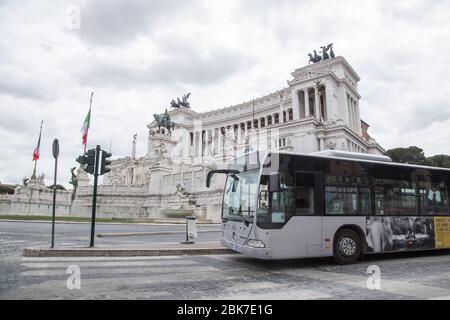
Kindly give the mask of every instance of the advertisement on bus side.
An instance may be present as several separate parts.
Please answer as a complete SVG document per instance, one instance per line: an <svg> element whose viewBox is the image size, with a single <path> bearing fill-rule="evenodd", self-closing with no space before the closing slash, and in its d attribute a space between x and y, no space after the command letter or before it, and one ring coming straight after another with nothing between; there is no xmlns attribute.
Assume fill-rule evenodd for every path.
<svg viewBox="0 0 450 320"><path fill-rule="evenodd" d="M450 248L450 217L403 216L387 216L383 217L377 216L367 218L366 235L366 239L369 252L397 251L408 250L415 250L441 248Z"/></svg>

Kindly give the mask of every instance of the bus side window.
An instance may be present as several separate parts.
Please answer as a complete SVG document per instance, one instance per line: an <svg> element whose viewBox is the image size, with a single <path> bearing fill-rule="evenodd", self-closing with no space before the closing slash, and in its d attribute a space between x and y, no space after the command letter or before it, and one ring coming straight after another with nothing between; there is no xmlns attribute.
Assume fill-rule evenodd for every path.
<svg viewBox="0 0 450 320"><path fill-rule="evenodd" d="M448 194L444 184L430 184L422 183L419 187L420 202L421 206L421 211L422 215L445 214L449 214L448 199Z"/></svg>
<svg viewBox="0 0 450 320"><path fill-rule="evenodd" d="M261 190L259 196L259 209L264 209L264 210L268 209L269 205L268 192L267 190Z"/></svg>
<svg viewBox="0 0 450 320"><path fill-rule="evenodd" d="M331 215L370 215L371 198L370 189L368 186L368 180L364 177L338 176L330 175L326 177L325 194L326 214Z"/></svg>
<svg viewBox="0 0 450 320"><path fill-rule="evenodd" d="M296 214L315 214L314 202L315 174L297 172L295 175L294 199L295 211Z"/></svg>

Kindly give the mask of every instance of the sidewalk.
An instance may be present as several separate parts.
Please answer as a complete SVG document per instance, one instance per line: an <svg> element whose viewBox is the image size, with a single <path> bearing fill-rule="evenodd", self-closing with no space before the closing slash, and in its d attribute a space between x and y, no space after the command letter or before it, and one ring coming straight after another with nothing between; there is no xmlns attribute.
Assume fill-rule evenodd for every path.
<svg viewBox="0 0 450 320"><path fill-rule="evenodd" d="M156 256L179 255L200 255L223 254L235 253L229 249L224 247L217 241L212 242L199 242L192 244L182 244L177 242L169 243L155 243L142 246L97 246L93 248L85 247L58 247L53 249L49 248L25 248L23 251L23 256L28 257L92 257L96 256L113 257L142 256Z"/></svg>
<svg viewBox="0 0 450 320"><path fill-rule="evenodd" d="M98 233L95 235L99 238L116 237L133 237L138 236L136 237L142 236L146 237L151 236L170 235L179 234L186 234L186 231L153 231L151 232L138 232L106 233ZM198 230L197 233L219 233L223 230L221 229L213 229L209 230Z"/></svg>

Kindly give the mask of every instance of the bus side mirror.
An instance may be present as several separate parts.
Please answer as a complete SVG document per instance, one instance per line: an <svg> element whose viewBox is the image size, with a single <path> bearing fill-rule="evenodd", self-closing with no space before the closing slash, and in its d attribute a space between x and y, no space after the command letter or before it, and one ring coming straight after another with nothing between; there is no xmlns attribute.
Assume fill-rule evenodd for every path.
<svg viewBox="0 0 450 320"><path fill-rule="evenodd" d="M206 187L209 188L211 184L211 180L213 175L217 173L226 174L235 174L239 173L239 170L227 169L216 169L214 170L210 170L207 175L206 180Z"/></svg>
<svg viewBox="0 0 450 320"><path fill-rule="evenodd" d="M230 176L233 178L232 191L232 192L236 192L237 190L238 183L239 179L237 176L233 175Z"/></svg>
<svg viewBox="0 0 450 320"><path fill-rule="evenodd" d="M272 174L274 175L269 175L268 187L268 191L271 192L279 192L280 190L280 175L278 174Z"/></svg>

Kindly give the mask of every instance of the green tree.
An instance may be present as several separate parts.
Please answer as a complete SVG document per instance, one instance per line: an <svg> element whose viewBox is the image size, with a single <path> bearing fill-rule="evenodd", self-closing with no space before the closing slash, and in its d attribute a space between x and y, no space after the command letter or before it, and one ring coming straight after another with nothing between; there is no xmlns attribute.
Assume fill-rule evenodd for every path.
<svg viewBox="0 0 450 320"><path fill-rule="evenodd" d="M437 155L429 157L427 159L428 164L432 166L439 167L450 168L450 157L449 155L439 154L441 155Z"/></svg>
<svg viewBox="0 0 450 320"><path fill-rule="evenodd" d="M65 190L67 189L63 186L58 184L56 185L56 190ZM47 188L51 189L54 189L55 187L54 185L52 185Z"/></svg>
<svg viewBox="0 0 450 320"><path fill-rule="evenodd" d="M14 194L15 186L11 185L4 184L0 184L0 194Z"/></svg>
<svg viewBox="0 0 450 320"><path fill-rule="evenodd" d="M427 159L425 156L423 149L415 146L411 146L407 148L396 148L386 151L386 154L395 162L412 164L423 165L427 165L428 163Z"/></svg>

